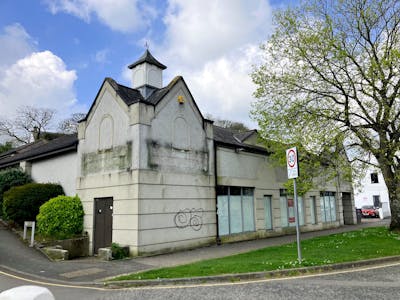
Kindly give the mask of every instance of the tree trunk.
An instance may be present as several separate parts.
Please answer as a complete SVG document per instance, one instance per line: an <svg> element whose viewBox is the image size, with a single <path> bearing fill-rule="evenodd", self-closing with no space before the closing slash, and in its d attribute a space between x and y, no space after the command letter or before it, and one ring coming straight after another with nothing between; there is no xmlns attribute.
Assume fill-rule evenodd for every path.
<svg viewBox="0 0 400 300"><path fill-rule="evenodd" d="M390 166L384 165L381 169L388 191L389 197L391 216L390 230L396 230L400 231L400 183L398 179L400 174L396 174L392 171Z"/></svg>
<svg viewBox="0 0 400 300"><path fill-rule="evenodd" d="M391 217L390 230L400 230L400 191L398 187L393 187L389 189L389 186L388 188L390 205L391 213Z"/></svg>

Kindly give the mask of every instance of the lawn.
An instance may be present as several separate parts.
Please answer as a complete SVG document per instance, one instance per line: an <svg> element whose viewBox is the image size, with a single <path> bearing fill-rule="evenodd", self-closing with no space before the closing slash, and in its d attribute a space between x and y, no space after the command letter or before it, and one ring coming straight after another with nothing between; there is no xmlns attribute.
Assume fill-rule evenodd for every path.
<svg viewBox="0 0 400 300"><path fill-rule="evenodd" d="M300 265L297 260L297 245L294 243L266 248L241 254L215 259L207 260L180 266L157 269L118 277L113 280L136 280L166 278L177 278L255 272L287 269L310 266L316 266L388 256L400 255L400 234L389 231L386 227L375 227L360 230L326 236L306 240L301 242L303 262Z"/></svg>

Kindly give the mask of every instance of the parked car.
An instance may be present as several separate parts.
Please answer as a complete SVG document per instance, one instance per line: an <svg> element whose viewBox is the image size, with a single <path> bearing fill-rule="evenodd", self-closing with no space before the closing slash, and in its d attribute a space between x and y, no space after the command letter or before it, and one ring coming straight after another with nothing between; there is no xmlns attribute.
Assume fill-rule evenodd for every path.
<svg viewBox="0 0 400 300"><path fill-rule="evenodd" d="M365 205L367 206L362 206L361 210L362 212L362 216L366 218L367 217L379 217L379 210L373 206L371 205Z"/></svg>

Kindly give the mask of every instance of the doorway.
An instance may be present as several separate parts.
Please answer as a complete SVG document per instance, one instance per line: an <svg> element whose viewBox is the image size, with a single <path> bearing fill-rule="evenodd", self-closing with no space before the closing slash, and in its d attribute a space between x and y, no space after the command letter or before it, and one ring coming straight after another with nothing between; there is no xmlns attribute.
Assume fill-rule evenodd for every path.
<svg viewBox="0 0 400 300"><path fill-rule="evenodd" d="M343 192L342 195L343 212L344 224L347 225L351 225L356 223L355 220L354 216L355 210L354 206L352 204L351 193Z"/></svg>
<svg viewBox="0 0 400 300"><path fill-rule="evenodd" d="M99 248L107 247L111 246L112 240L112 234L113 212L113 197L107 197L103 198L94 198L94 230L93 253L96 254Z"/></svg>

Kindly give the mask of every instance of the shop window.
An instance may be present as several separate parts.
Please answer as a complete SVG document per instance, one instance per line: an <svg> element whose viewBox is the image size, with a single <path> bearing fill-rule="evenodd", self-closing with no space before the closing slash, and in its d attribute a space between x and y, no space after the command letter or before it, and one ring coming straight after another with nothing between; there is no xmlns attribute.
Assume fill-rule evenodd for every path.
<svg viewBox="0 0 400 300"><path fill-rule="evenodd" d="M221 235L227 235L237 233L253 231L255 230L254 214L254 188L226 186L219 186L217 189L218 217L219 233Z"/></svg>
<svg viewBox="0 0 400 300"><path fill-rule="evenodd" d="M322 223L323 222L331 222L336 221L336 203L335 192L321 192L320 195L321 218Z"/></svg>
<svg viewBox="0 0 400 300"><path fill-rule="evenodd" d="M280 200L281 222L281 227L295 226L295 210L294 197L292 196L288 196L285 189L281 189L280 192ZM298 202L299 220L299 225L304 225L304 207L302 197L297 197Z"/></svg>

